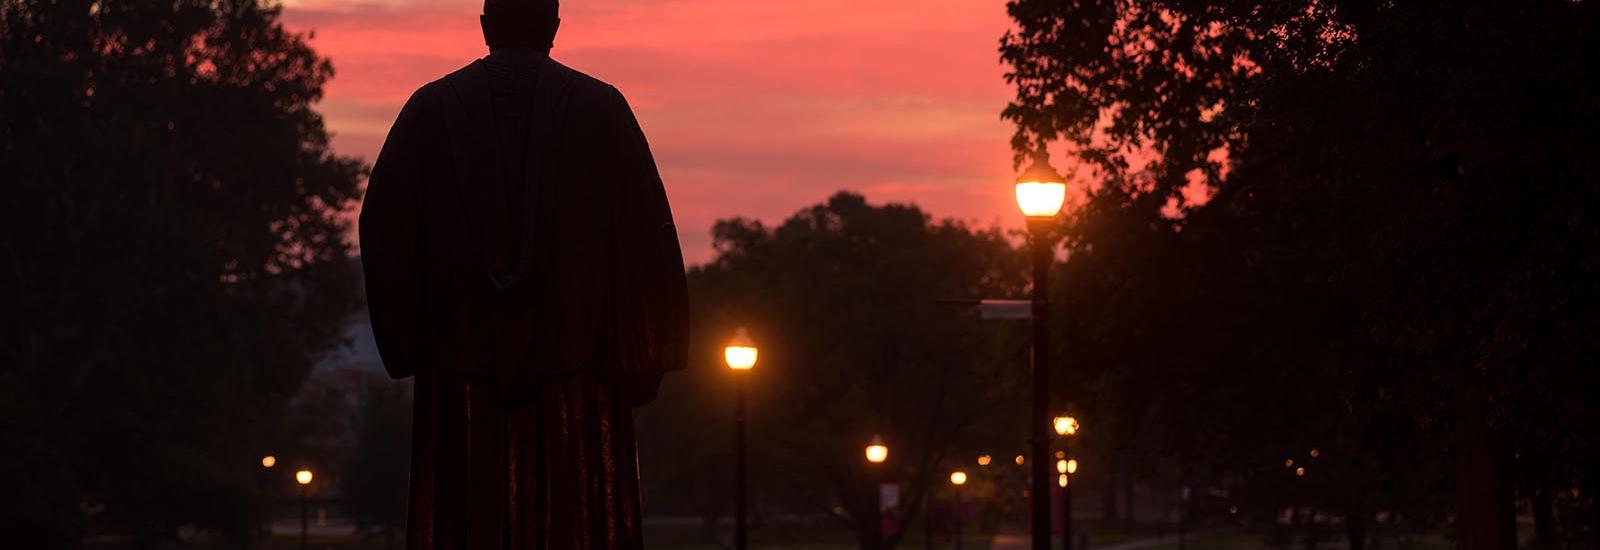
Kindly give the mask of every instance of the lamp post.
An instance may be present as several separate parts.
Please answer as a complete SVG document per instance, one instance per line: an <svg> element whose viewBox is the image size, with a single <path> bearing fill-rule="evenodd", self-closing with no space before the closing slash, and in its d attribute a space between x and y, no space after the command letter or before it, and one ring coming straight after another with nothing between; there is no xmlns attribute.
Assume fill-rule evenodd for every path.
<svg viewBox="0 0 1600 550"><path fill-rule="evenodd" d="M878 550L882 545L882 520L881 485L883 477L881 466L888 458L889 450L879 435L874 435L870 443L864 449L865 457L868 463L868 475L871 487L870 496L871 510L868 518L870 541L867 550Z"/></svg>
<svg viewBox="0 0 1600 550"><path fill-rule="evenodd" d="M1016 179L1015 192L1017 203L1027 219L1033 256L1032 315L1033 329L1032 362L1033 403L1031 424L1033 464L1030 521L1032 528L1032 549L1037 550L1050 550L1050 483L1049 456L1051 421L1049 396L1048 289L1050 267L1053 260L1053 229L1065 198L1065 179L1049 165L1046 150L1041 146L1034 156L1034 162Z"/></svg>
<svg viewBox="0 0 1600 550"><path fill-rule="evenodd" d="M963 525L962 504L962 497L961 488L967 481L967 473L957 470L950 475L950 480L954 488L955 495L954 516L954 530L955 546L956 550L961 550L962 546L962 529Z"/></svg>
<svg viewBox="0 0 1600 550"><path fill-rule="evenodd" d="M752 369L758 359L758 351L745 328L740 327L724 350L724 358L727 365L735 374L735 523L734 546L735 550L747 550L747 527L746 414L746 380L748 371Z"/></svg>
<svg viewBox="0 0 1600 550"><path fill-rule="evenodd" d="M1076 434L1079 426L1078 421L1070 416L1063 415L1054 418L1053 426L1056 434L1062 438L1062 458L1056 463L1061 487L1063 529L1062 527L1063 550L1072 550L1073 540L1070 476L1076 473L1077 461L1073 458L1070 443L1071 436Z"/></svg>
<svg viewBox="0 0 1600 550"><path fill-rule="evenodd" d="M301 550L308 550L308 505L309 485L313 479L313 473L308 469L301 469L295 473L296 482L301 486L301 501L302 507L301 522L300 545Z"/></svg>

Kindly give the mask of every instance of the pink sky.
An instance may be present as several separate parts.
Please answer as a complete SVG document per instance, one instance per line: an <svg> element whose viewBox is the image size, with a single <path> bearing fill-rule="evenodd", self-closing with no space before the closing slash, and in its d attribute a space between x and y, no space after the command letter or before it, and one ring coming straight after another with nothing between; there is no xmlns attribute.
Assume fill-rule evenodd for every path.
<svg viewBox="0 0 1600 550"><path fill-rule="evenodd" d="M651 143L672 203L687 261L698 264L711 258L709 229L714 220L741 215L774 222L843 188L861 192L874 202L916 202L938 217L960 218L981 225L1021 226L1012 197L1009 140L1012 128L997 116L1013 92L1005 83L995 46L1009 25L1003 2L968 0L885 1L881 0L566 0L562 2L563 24L552 55L566 64L617 86L629 99ZM373 159L401 104L415 88L487 53L476 23L482 0L286 0L285 20L290 29L315 31L312 46L332 60L337 73L322 105L338 152Z"/></svg>

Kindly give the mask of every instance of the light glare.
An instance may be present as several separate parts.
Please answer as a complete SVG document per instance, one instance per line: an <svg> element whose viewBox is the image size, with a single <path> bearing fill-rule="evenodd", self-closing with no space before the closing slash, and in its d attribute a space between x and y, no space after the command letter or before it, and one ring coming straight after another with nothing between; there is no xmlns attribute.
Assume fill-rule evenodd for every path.
<svg viewBox="0 0 1600 550"><path fill-rule="evenodd" d="M1068 416L1059 416L1054 418L1054 429L1057 434L1063 436L1075 435L1079 428L1079 423L1074 417Z"/></svg>
<svg viewBox="0 0 1600 550"><path fill-rule="evenodd" d="M967 474L962 471L955 471L951 473L950 478L951 483L957 486L960 486L965 484L967 480Z"/></svg>
<svg viewBox="0 0 1600 550"><path fill-rule="evenodd" d="M309 470L302 469L296 472L295 477L297 482L302 485L308 485L313 479L313 473Z"/></svg>
<svg viewBox="0 0 1600 550"><path fill-rule="evenodd" d="M1064 202L1066 185L1062 182L1045 182L1029 181L1017 183L1015 187L1016 200L1023 213L1029 217L1053 217L1059 213Z"/></svg>
<svg viewBox="0 0 1600 550"><path fill-rule="evenodd" d="M748 370L752 368L757 361L758 355L758 349L754 347L738 346L729 346L725 348L725 361L730 368L736 370Z"/></svg>
<svg viewBox="0 0 1600 550"><path fill-rule="evenodd" d="M865 457L871 463L877 464L886 461L889 452L888 448L882 441L880 437L874 436L873 440L865 449Z"/></svg>

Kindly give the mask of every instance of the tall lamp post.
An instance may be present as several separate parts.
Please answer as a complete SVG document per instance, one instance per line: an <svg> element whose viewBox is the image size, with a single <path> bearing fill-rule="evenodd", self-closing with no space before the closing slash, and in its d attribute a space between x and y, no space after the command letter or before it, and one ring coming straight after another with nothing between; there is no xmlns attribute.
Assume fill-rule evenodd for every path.
<svg viewBox="0 0 1600 550"><path fill-rule="evenodd" d="M301 522L300 545L301 550L308 550L308 507L309 485L313 479L313 473L308 469L302 469L296 472L295 477L296 482L301 486Z"/></svg>
<svg viewBox="0 0 1600 550"><path fill-rule="evenodd" d="M870 443L865 447L864 453L868 463L868 473L871 489L869 524L870 542L867 550L877 550L882 547L882 504L881 499L883 474L881 470L883 464L888 458L889 450L880 437L875 434Z"/></svg>
<svg viewBox="0 0 1600 550"><path fill-rule="evenodd" d="M748 371L754 367L758 357L758 351L745 328L740 327L724 350L724 358L727 365L735 374L735 525L734 546L735 550L747 550L747 535L746 404L746 380Z"/></svg>
<svg viewBox="0 0 1600 550"><path fill-rule="evenodd" d="M954 471L950 476L950 480L954 488L955 495L954 514L954 530L955 546L956 550L961 550L962 546L963 529L962 498L961 488L967 481L967 474L963 471Z"/></svg>
<svg viewBox="0 0 1600 550"><path fill-rule="evenodd" d="M1057 461L1057 469L1062 497L1062 512L1063 526L1062 530L1063 550L1072 550L1073 544L1072 516L1070 477L1076 473L1078 463L1072 455L1070 440L1077 432L1079 425L1075 418L1063 415L1055 417L1053 425L1056 434L1061 436L1063 453L1061 459Z"/></svg>
<svg viewBox="0 0 1600 550"><path fill-rule="evenodd" d="M1034 162L1016 179L1015 194L1018 205L1027 219L1033 256L1032 317L1033 326L1032 367L1033 401L1031 427L1033 460L1030 520L1032 527L1032 549L1037 550L1050 550L1050 465L1048 459L1052 416L1049 411L1049 396L1048 287L1050 267L1053 261L1054 227L1065 198L1065 179L1049 165L1046 151L1042 146L1034 156Z"/></svg>

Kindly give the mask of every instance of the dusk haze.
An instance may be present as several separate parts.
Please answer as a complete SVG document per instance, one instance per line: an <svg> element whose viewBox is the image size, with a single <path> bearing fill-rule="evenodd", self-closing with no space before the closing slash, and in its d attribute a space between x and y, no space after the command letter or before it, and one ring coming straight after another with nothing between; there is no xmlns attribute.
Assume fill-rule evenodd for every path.
<svg viewBox="0 0 1600 550"><path fill-rule="evenodd" d="M994 47L1009 27L1003 4L965 0L900 1L878 0L762 1L570 0L562 4L562 26L551 57L617 85L628 97L650 139L674 208L687 262L698 264L711 258L709 227L717 219L741 215L773 222L840 189L857 190L873 202L915 202L936 216L967 220L978 225L1020 226L1012 218L1010 128L998 115L1012 94ZM315 32L310 44L332 59L338 76L328 84L322 105L337 152L372 160L402 103L414 89L487 52L477 27L479 0L288 0L283 20L291 30Z"/></svg>

